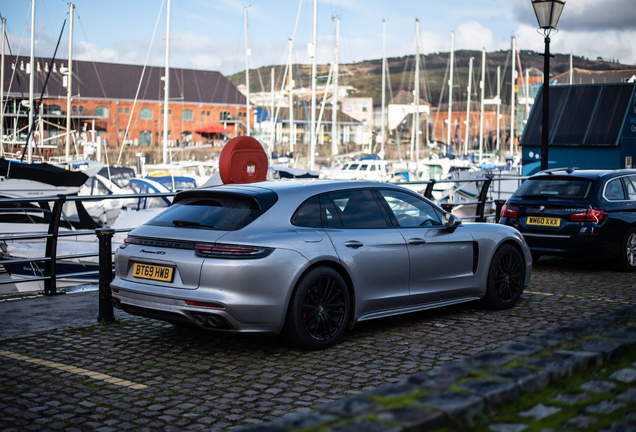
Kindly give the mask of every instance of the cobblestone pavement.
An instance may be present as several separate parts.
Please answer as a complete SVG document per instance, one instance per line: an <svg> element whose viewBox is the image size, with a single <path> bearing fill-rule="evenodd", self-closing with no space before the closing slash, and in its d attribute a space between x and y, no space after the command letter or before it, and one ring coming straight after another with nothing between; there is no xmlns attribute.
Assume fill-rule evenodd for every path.
<svg viewBox="0 0 636 432"><path fill-rule="evenodd" d="M514 309L506 311L490 311L473 304L453 307L362 323L346 333L341 343L324 352L303 352L289 348L280 340L247 336L225 335L177 327L157 321L125 316L120 325L95 326L0 342L0 430L197 430L220 430L272 420L292 411L310 411L318 406L381 384L399 381L402 377L542 332L550 328L636 304L636 274L615 273L608 264L543 258L534 268L533 282Z"/></svg>

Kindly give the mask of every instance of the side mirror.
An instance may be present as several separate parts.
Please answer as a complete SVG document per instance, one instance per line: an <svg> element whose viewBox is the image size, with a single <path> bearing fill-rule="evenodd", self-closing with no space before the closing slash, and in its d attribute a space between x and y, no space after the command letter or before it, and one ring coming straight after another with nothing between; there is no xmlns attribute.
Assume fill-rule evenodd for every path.
<svg viewBox="0 0 636 432"><path fill-rule="evenodd" d="M444 216L444 226L451 232L453 232L457 227L461 225L462 221L459 217L455 215L450 213L446 213Z"/></svg>

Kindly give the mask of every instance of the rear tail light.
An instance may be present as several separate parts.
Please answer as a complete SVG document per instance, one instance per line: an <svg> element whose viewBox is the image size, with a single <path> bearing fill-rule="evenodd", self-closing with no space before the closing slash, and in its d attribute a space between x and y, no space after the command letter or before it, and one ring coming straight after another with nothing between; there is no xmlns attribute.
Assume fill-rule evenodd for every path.
<svg viewBox="0 0 636 432"><path fill-rule="evenodd" d="M502 208L500 216L502 217L515 218L517 217L518 213L517 211L509 208L508 207L505 203Z"/></svg>
<svg viewBox="0 0 636 432"><path fill-rule="evenodd" d="M593 209L588 209L587 211L575 213L569 215L569 219L572 221L583 222L591 222L600 223L607 217L607 213L601 210Z"/></svg>
<svg viewBox="0 0 636 432"><path fill-rule="evenodd" d="M133 242L132 238L128 237L126 237L123 242L119 247L122 249L126 248L128 245L129 244Z"/></svg>
<svg viewBox="0 0 636 432"><path fill-rule="evenodd" d="M252 246L218 244L209 245L208 244L197 244L195 247L195 251L198 256L215 258L238 259L253 259L266 257L273 252L273 248L268 248Z"/></svg>

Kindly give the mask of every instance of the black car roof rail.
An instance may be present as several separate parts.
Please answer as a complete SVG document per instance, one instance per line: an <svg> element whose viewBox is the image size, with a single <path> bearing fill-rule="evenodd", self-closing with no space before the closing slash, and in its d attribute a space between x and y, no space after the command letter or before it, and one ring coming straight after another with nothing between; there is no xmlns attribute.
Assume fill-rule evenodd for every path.
<svg viewBox="0 0 636 432"><path fill-rule="evenodd" d="M541 173L551 174L555 171L565 171L569 174L570 174L576 170L582 168L578 167L562 167L558 168L551 168L546 170L540 171L538 172Z"/></svg>

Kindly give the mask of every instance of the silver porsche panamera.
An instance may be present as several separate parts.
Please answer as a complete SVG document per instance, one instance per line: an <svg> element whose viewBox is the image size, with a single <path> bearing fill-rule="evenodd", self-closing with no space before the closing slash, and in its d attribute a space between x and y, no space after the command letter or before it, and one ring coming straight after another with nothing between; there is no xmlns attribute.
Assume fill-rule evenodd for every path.
<svg viewBox="0 0 636 432"><path fill-rule="evenodd" d="M323 349L333 345L351 323L482 299L487 308L505 309L512 307L530 282L532 261L530 252L522 236L514 228L496 224L466 224L419 195L403 187L380 183L318 180L297 180L224 186L180 192L175 198L173 205L154 219L131 232L125 242L116 252L116 277L111 285L114 304L128 313L225 332L255 332L272 335L282 333L292 344L307 349Z"/></svg>

